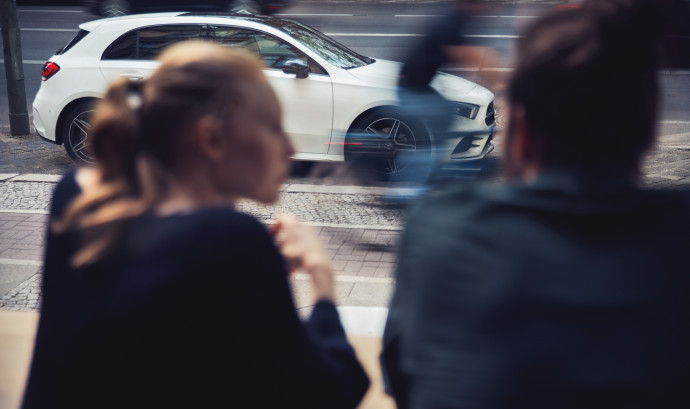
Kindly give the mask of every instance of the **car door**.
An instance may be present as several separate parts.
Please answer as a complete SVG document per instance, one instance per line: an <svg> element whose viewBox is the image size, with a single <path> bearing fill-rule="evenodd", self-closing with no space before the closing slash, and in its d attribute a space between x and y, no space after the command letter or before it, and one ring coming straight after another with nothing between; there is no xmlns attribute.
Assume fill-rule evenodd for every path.
<svg viewBox="0 0 690 409"><path fill-rule="evenodd" d="M263 60L266 66L264 73L275 90L282 107L284 129L288 134L298 154L302 153L313 154L326 154L330 145L333 122L333 93L331 79L325 70L298 49L278 37L256 30L231 26L213 26L209 27L209 36L217 43L231 47L241 47L258 54ZM288 74L281 70L286 61L299 59L309 64L310 72L306 78L297 78L295 74Z"/></svg>
<svg viewBox="0 0 690 409"><path fill-rule="evenodd" d="M159 65L155 59L165 47L177 42L204 38L206 28L203 24L193 25L180 25L172 24L144 27L133 30L121 36L110 45L103 53L100 63L100 71L109 84L121 78L127 78L131 80L141 80L150 76Z"/></svg>

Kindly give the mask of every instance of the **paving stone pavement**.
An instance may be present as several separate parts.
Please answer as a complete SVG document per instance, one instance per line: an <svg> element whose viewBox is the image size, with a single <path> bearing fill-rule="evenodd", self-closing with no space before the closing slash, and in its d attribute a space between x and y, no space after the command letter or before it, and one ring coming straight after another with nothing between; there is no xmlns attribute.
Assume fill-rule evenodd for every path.
<svg viewBox="0 0 690 409"><path fill-rule="evenodd" d="M338 302L342 305L386 306L392 289L393 280L391 276L395 260L396 245L405 214L404 208L387 206L382 199L383 189L346 186L322 186L304 185L305 179L285 186L277 205L265 206L245 201L238 203L238 208L269 224L280 213L287 212L314 226L326 245L336 271ZM0 133L0 309L35 310L40 306L40 272L48 206L53 188L60 175L73 167L62 148L48 144L35 137L11 137ZM690 122L677 121L660 124L658 143L647 153L642 172L642 185L650 187L675 188L690 188ZM308 277L298 274L292 278L296 302L301 311L311 306ZM486 183L502 183L499 158L502 150L500 137L496 142L496 150L487 161L493 169L483 176Z"/></svg>
<svg viewBox="0 0 690 409"><path fill-rule="evenodd" d="M392 289L391 275L395 259L395 250L399 233L397 226L381 226L372 228L358 227L315 226L316 230L330 255L336 275L336 292L339 305L386 306ZM46 202L42 203L42 210L37 210L36 200L29 200L32 210L13 210L5 208L0 213L0 309L17 310L37 310L40 306L41 263L47 226ZM301 273L292 277L293 290L298 308L305 309L312 305L309 278ZM269 223L274 212L265 206L256 206L247 202L242 204L241 209ZM46 183L38 184L27 182L31 187L25 191L41 192L37 196L48 197L52 184ZM15 272L18 268L27 270L22 272L27 279L18 283L13 281L13 276L4 271ZM6 184L14 182L4 182L0 188Z"/></svg>

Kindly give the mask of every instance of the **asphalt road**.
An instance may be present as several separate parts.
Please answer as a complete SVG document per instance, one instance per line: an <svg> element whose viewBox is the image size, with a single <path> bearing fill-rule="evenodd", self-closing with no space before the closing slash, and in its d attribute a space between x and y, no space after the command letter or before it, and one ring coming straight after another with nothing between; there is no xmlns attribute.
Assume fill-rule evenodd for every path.
<svg viewBox="0 0 690 409"><path fill-rule="evenodd" d="M356 51L375 58L401 60L413 44L420 39L426 25L441 12L442 4L428 3L419 4L407 3L343 3L316 2L312 3L297 3L282 12L282 16L300 21L330 35ZM79 7L53 7L43 6L18 6L18 16L21 29L28 113L31 113L31 103L40 86L42 64L77 33L79 24L98 18ZM491 45L505 60L502 67L495 68L510 69L513 56L513 45L522 28L536 17L552 6L516 5L487 6L477 17L470 20L467 40L468 44ZM672 73L664 72L660 74L664 88L662 121L690 121L690 73L676 71ZM9 127L4 62L0 66L0 108L0 131L8 132ZM471 71L455 71L454 73L475 80Z"/></svg>
<svg viewBox="0 0 690 409"><path fill-rule="evenodd" d="M413 3L395 2L391 3L325 2L299 2L280 13L282 17L300 21L328 34L358 52L372 57L401 61L415 41L420 41L426 25L431 24L445 6L437 3ZM79 24L98 18L77 6L37 6L18 6L18 16L21 29L28 112L31 116L31 104L41 84L41 70L44 62L76 35ZM523 28L554 5L489 5L468 22L466 43L491 46L504 58L500 67L489 67L509 72L512 65L514 44ZM678 124L685 131L690 125L690 71L659 72L662 88L662 106L660 120L662 129L675 129ZM336 164L319 164L299 163L295 168L294 177L300 179L300 183L371 184L376 182L352 173L352 169ZM60 147L56 147L30 136L31 147L27 138L26 148L35 153L35 166L25 170L10 163L21 158L7 158L0 163L0 170L7 172L33 173L36 167L46 167L47 173L60 173L71 165ZM0 62L0 132L9 132L8 107L4 70L5 64ZM481 82L471 66L448 71L474 81ZM497 149L489 158L488 165L496 164L500 151L500 138L497 138ZM497 100L499 111L499 125L503 124L500 115L502 99L499 93ZM47 150L56 153L46 154Z"/></svg>

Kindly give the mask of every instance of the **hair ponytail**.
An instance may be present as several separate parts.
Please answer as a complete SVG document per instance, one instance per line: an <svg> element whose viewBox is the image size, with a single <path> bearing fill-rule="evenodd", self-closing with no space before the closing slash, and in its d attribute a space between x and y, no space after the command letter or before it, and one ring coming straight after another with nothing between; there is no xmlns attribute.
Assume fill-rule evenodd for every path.
<svg viewBox="0 0 690 409"><path fill-rule="evenodd" d="M154 206L163 194L165 186L163 173L155 160L141 153L141 115L144 81L134 81L123 79L110 87L102 101L98 104L91 132L89 136L91 140L90 149L98 164L97 169L100 180L92 186L84 186L82 194L75 199L61 220L55 222L52 227L57 234L70 229L77 229L83 231L83 244L72 260L73 267L78 267L91 263L98 259L126 227L124 222L147 212Z"/></svg>

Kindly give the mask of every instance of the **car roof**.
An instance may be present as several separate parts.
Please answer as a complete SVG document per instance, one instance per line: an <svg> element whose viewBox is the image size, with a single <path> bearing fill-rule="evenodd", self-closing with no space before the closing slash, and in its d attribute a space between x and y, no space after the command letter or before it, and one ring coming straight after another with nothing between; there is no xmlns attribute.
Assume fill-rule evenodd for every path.
<svg viewBox="0 0 690 409"><path fill-rule="evenodd" d="M148 19L172 19L178 17L198 17L221 18L225 18L237 21L249 21L257 23L263 23L274 20L280 20L273 17L261 15L255 15L247 13L215 12L158 12L156 13L150 13L134 14L122 16L105 18L82 23L79 27L84 30L91 31L103 23L120 22L132 21Z"/></svg>

